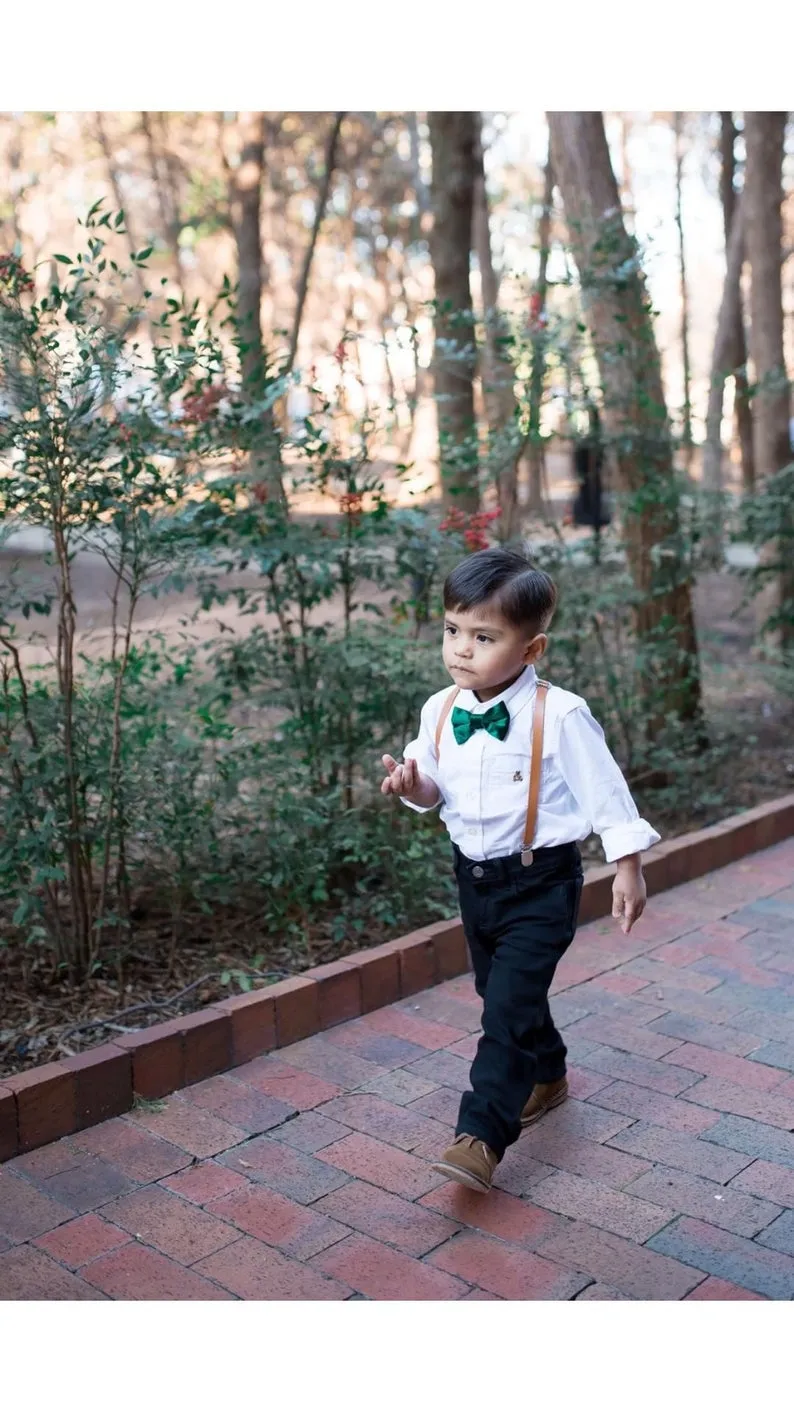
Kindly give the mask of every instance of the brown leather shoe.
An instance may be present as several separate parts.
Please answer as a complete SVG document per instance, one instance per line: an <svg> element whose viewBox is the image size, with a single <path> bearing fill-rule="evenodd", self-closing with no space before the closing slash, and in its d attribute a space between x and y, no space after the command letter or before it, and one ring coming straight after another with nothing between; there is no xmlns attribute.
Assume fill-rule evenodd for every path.
<svg viewBox="0 0 794 1412"><path fill-rule="evenodd" d="M454 1141L439 1161L432 1164L432 1169L453 1180L473 1190L487 1193L491 1189L493 1174L500 1159L481 1139L462 1133Z"/></svg>
<svg viewBox="0 0 794 1412"><path fill-rule="evenodd" d="M568 1096L568 1085L567 1076L551 1083L541 1084L536 1084L530 1097L521 1113L521 1125L524 1129L534 1124L547 1112L563 1103Z"/></svg>

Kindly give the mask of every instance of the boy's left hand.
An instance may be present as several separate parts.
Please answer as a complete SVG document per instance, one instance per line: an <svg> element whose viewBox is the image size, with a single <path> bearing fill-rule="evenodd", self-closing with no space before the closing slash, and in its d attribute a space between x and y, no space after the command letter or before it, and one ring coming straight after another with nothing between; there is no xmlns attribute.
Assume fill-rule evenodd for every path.
<svg viewBox="0 0 794 1412"><path fill-rule="evenodd" d="M645 909L647 893L639 855L619 860L613 887L613 918L620 920L622 933L628 934Z"/></svg>

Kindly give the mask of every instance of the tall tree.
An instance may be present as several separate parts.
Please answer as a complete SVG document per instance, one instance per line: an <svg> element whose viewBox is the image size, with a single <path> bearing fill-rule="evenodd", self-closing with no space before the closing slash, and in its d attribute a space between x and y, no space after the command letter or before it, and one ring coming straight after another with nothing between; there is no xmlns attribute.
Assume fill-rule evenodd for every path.
<svg viewBox="0 0 794 1412"><path fill-rule="evenodd" d="M622 530L635 591L635 619L638 638L654 665L642 675L649 702L649 735L658 733L670 712L702 728L699 662L689 572L680 552L680 517L672 445L651 310L635 242L625 229L601 112L548 113L552 161L565 208L571 243L580 275L583 303L598 363L604 400L606 427L614 449L619 485L625 496Z"/></svg>
<svg viewBox="0 0 794 1412"><path fill-rule="evenodd" d="M489 206L485 174L482 134L482 114L478 114L475 138L475 172L473 230L473 244L479 267L484 331L481 380L488 428L488 448L491 473L496 475L500 511L501 539L510 540L518 527L518 466L522 449L522 439L517 417L517 407L514 391L514 369L508 346L509 338L504 317L499 307L499 275L494 266L491 241Z"/></svg>
<svg viewBox="0 0 794 1412"><path fill-rule="evenodd" d="M674 112L676 190L675 216L678 235L681 309L681 339L683 374L682 439L685 465L689 472L692 452L691 384L689 341L689 310L685 250L683 206L684 116L681 112Z"/></svg>
<svg viewBox="0 0 794 1412"><path fill-rule="evenodd" d="M335 168L337 151L342 124L345 117L345 112L337 112L334 116L326 144L323 173L317 198L310 240L305 253L298 289L295 313L287 358L286 371L292 371L297 354L300 332L309 285L312 263L318 238L327 209Z"/></svg>
<svg viewBox="0 0 794 1412"><path fill-rule="evenodd" d="M751 269L751 318L750 347L755 368L756 388L752 406L756 474L761 485L775 477L791 461L790 434L790 389L785 366L782 295L782 172L787 114L776 112L745 112L744 119L746 158L744 196L746 223L746 247ZM790 544L785 541L768 549L769 557L778 561L778 604L781 614L783 644L790 646L794 640L794 571L789 560Z"/></svg>
<svg viewBox="0 0 794 1412"><path fill-rule="evenodd" d="M247 395L253 399L263 396L268 375L261 321L263 274L261 227L261 209L268 121L265 112L240 112L237 116L235 161L230 163L222 146L229 187L231 223L237 250L238 274L237 317L240 346L241 373ZM249 474L253 484L262 486L266 497L286 505L282 474L280 440L272 412L268 410L262 414L258 449L251 459Z"/></svg>
<svg viewBox="0 0 794 1412"><path fill-rule="evenodd" d="M431 206L433 218L430 247L435 279L435 340L433 368L439 430L439 457L442 493L446 504L469 512L479 508L477 427L475 417L473 383L476 366L476 352L470 281L470 259L475 177L476 112L432 112L428 113L433 167Z"/></svg>
<svg viewBox="0 0 794 1412"><path fill-rule="evenodd" d="M736 299L730 296L733 312L733 329L727 366L732 370L734 382L734 398L736 425L741 454L742 481L745 492L751 491L755 483L752 418L748 393L747 364L747 342L741 296L741 263L736 276L739 286ZM728 248L737 202L735 149L737 132L733 112L721 112L720 151L721 158L720 187L726 248Z"/></svg>
<svg viewBox="0 0 794 1412"><path fill-rule="evenodd" d="M529 426L529 511L536 515L542 513L544 502L544 447L541 438L541 412L546 363L546 348L547 338L545 313L548 287L547 271L551 240L551 228L553 208L554 175L550 149L545 166L543 203L538 227L539 265L531 312L532 363L530 385Z"/></svg>

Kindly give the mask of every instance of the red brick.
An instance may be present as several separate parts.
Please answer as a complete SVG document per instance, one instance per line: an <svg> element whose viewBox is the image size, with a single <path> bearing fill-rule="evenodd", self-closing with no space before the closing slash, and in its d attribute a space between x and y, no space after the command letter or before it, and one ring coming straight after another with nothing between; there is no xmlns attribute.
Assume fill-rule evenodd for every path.
<svg viewBox="0 0 794 1412"><path fill-rule="evenodd" d="M523 1166L528 1163L528 1176L533 1185L535 1170L542 1164L584 1176L611 1186L622 1187L649 1169L649 1162L616 1151L597 1142L561 1134L543 1133L543 1122L530 1131L531 1144L524 1138L518 1146L509 1150L499 1170L499 1183L521 1179ZM519 1194L531 1188L525 1186ZM512 1184L508 1189L517 1190Z"/></svg>
<svg viewBox="0 0 794 1412"><path fill-rule="evenodd" d="M685 1301L716 1301L720 1302L758 1300L764 1301L766 1297L714 1276L710 1276L685 1297Z"/></svg>
<svg viewBox="0 0 794 1412"><path fill-rule="evenodd" d="M576 1302L589 1301L627 1301L630 1297L603 1283L596 1282L590 1285L576 1297Z"/></svg>
<svg viewBox="0 0 794 1412"><path fill-rule="evenodd" d="M695 1044L685 1043L677 1049L671 1059L676 1065L707 1076L724 1079L743 1085L757 1092L766 1092L780 1084L784 1076L780 1069Z"/></svg>
<svg viewBox="0 0 794 1412"><path fill-rule="evenodd" d="M15 1094L18 1116L19 1150L23 1153L52 1142L75 1131L76 1123L76 1094L75 1075L62 1063L51 1063L4 1080L4 1086Z"/></svg>
<svg viewBox="0 0 794 1412"><path fill-rule="evenodd" d="M247 1178L211 1160L207 1160L196 1164L181 1172L161 1181L161 1185L200 1206L249 1185Z"/></svg>
<svg viewBox="0 0 794 1412"><path fill-rule="evenodd" d="M534 1253L508 1245L466 1230L428 1256L428 1263L453 1275L508 1300L569 1300L590 1281Z"/></svg>
<svg viewBox="0 0 794 1412"><path fill-rule="evenodd" d="M480 1288L474 1288L469 1291L469 1293L463 1296L460 1302L483 1301L500 1301L500 1297Z"/></svg>
<svg viewBox="0 0 794 1412"><path fill-rule="evenodd" d="M242 1142L246 1136L244 1132L194 1104L188 1103L178 1095L167 1100L162 1111L150 1113L136 1108L131 1117L131 1121L199 1158L210 1157Z"/></svg>
<svg viewBox="0 0 794 1412"><path fill-rule="evenodd" d="M319 1201L314 1208L346 1226L396 1247L411 1256L420 1257L456 1233L460 1225L442 1216L363 1181L354 1180Z"/></svg>
<svg viewBox="0 0 794 1412"><path fill-rule="evenodd" d="M542 1122L527 1132L525 1139L531 1148L540 1130L550 1138L557 1136L586 1138L599 1143L609 1140L617 1133L629 1126L630 1120L623 1115L613 1113L599 1107L597 1097L593 1101L582 1102L569 1098L566 1103L544 1116Z"/></svg>
<svg viewBox="0 0 794 1412"><path fill-rule="evenodd" d="M794 1170L769 1161L759 1159L753 1162L735 1176L729 1184L729 1189L734 1187L783 1206L794 1207Z"/></svg>
<svg viewBox="0 0 794 1412"><path fill-rule="evenodd" d="M607 1231L598 1230L578 1220L561 1233L553 1237L542 1249L543 1255L615 1287L621 1292L641 1300L681 1300L706 1274Z"/></svg>
<svg viewBox="0 0 794 1412"><path fill-rule="evenodd" d="M618 1081L598 1092L597 1102L599 1106L637 1119L641 1119L672 1130L696 1135L707 1131L717 1120L716 1115L698 1106L696 1102L690 1102L663 1094L633 1084Z"/></svg>
<svg viewBox="0 0 794 1412"><path fill-rule="evenodd" d="M493 1190L486 1198L455 1183L448 1183L421 1199L421 1204L441 1213L457 1223L513 1243L532 1250L562 1226L562 1222L546 1210L499 1190Z"/></svg>
<svg viewBox="0 0 794 1412"><path fill-rule="evenodd" d="M40 1183L41 1189L49 1196L80 1214L102 1206L109 1201L127 1193L133 1188L134 1183L112 1164L85 1152L81 1156L79 1164L47 1179Z"/></svg>
<svg viewBox="0 0 794 1412"><path fill-rule="evenodd" d="M273 1049L276 1045L275 1004L272 995L261 990L255 990L246 994L236 995L215 1003L213 1008L228 1016L231 1023L231 1061L234 1066L240 1065Z"/></svg>
<svg viewBox="0 0 794 1412"><path fill-rule="evenodd" d="M15 1157L18 1151L18 1135L16 1101L13 1092L4 1086L0 1086L0 1164Z"/></svg>
<svg viewBox="0 0 794 1412"><path fill-rule="evenodd" d="M257 1060L235 1071L235 1077L261 1092L267 1093L290 1105L299 1112L310 1110L340 1095L344 1091L341 1087L317 1076L294 1068L277 1060Z"/></svg>
<svg viewBox="0 0 794 1412"><path fill-rule="evenodd" d="M77 1130L89 1127L128 1111L133 1104L132 1067L129 1054L113 1044L105 1044L64 1060L64 1067L74 1075L76 1092L75 1105L75 1117Z"/></svg>
<svg viewBox="0 0 794 1412"><path fill-rule="evenodd" d="M794 1101L779 1096L775 1093L763 1093L756 1090L747 1090L740 1084L717 1078L705 1078L687 1092L693 1101L719 1113L732 1113L760 1123L790 1131L794 1130Z"/></svg>
<svg viewBox="0 0 794 1412"><path fill-rule="evenodd" d="M158 1252L136 1242L131 1242L120 1249L99 1258L83 1269L83 1276L88 1282L114 1299L126 1301L200 1301L229 1299L229 1294L195 1272L186 1268Z"/></svg>
<svg viewBox="0 0 794 1412"><path fill-rule="evenodd" d="M340 1280L371 1299L395 1301L436 1301L457 1299L467 1292L467 1286L460 1281L362 1234L354 1234L312 1260L312 1267Z"/></svg>
<svg viewBox="0 0 794 1412"><path fill-rule="evenodd" d="M73 1210L39 1191L34 1186L7 1170L0 1170L0 1232L14 1242L22 1242L43 1234L64 1223L74 1214Z"/></svg>
<svg viewBox="0 0 794 1412"><path fill-rule="evenodd" d="M669 1060L653 1060L627 1054L613 1048L596 1044L584 1055L589 1069L609 1075L617 1080L627 1080L675 1097L696 1082L690 1070L673 1064L671 1055Z"/></svg>
<svg viewBox="0 0 794 1412"><path fill-rule="evenodd" d="M232 1025L230 1015L210 1008L183 1017L180 1022L183 1046L185 1084L189 1085L222 1072L230 1067L232 1062Z"/></svg>
<svg viewBox="0 0 794 1412"><path fill-rule="evenodd" d="M186 1167L190 1161L189 1155L179 1147L147 1132L125 1119L115 1118L80 1134L80 1147L111 1163L126 1176L139 1183L155 1181Z"/></svg>
<svg viewBox="0 0 794 1412"><path fill-rule="evenodd" d="M324 1030L359 1016L362 1012L361 976L357 967L336 961L312 968L304 975L313 981L318 985L319 1029Z"/></svg>
<svg viewBox="0 0 794 1412"><path fill-rule="evenodd" d="M78 1217L36 1240L34 1244L65 1265L75 1269L127 1243L130 1239L129 1235L94 1213L89 1213Z"/></svg>
<svg viewBox="0 0 794 1412"><path fill-rule="evenodd" d="M748 1157L708 1141L708 1133L702 1138L680 1134L640 1121L611 1139L610 1146L664 1165L706 1177L721 1183L726 1183L748 1164Z"/></svg>
<svg viewBox="0 0 794 1412"><path fill-rule="evenodd" d="M26 1244L0 1254L0 1290L3 1300L14 1301L53 1301L96 1300L102 1297L81 1279L66 1270L42 1251Z"/></svg>
<svg viewBox="0 0 794 1412"><path fill-rule="evenodd" d="M304 1301L345 1300L351 1292L349 1288L290 1258L261 1242L249 1237L243 1237L233 1245L201 1261L196 1268L244 1300Z"/></svg>
<svg viewBox="0 0 794 1412"><path fill-rule="evenodd" d="M103 1208L102 1215L117 1226L183 1265L192 1265L199 1259L214 1252L237 1238L237 1232L232 1226L194 1204L188 1202L159 1186L151 1186L128 1195Z"/></svg>
<svg viewBox="0 0 794 1412"><path fill-rule="evenodd" d="M568 1071L569 1092L573 1098L583 1101L612 1086L611 1077L594 1073L585 1067L578 1066L574 1067L569 1066Z"/></svg>
<svg viewBox="0 0 794 1412"><path fill-rule="evenodd" d="M362 1058L344 1046L331 1042L330 1036L317 1035L288 1047L283 1052L284 1062L293 1067L310 1073L348 1089L356 1088L388 1071L383 1065Z"/></svg>
<svg viewBox="0 0 794 1412"><path fill-rule="evenodd" d="M710 1274L776 1299L791 1300L794 1295L794 1259L787 1254L766 1249L758 1242L722 1230L707 1222L683 1216L651 1239L649 1245L653 1250L694 1265Z"/></svg>
<svg viewBox="0 0 794 1412"><path fill-rule="evenodd" d="M274 1000L276 1016L276 1038L278 1047L282 1048L317 1032L320 1026L319 1005L319 988L316 982L302 976L289 978L268 988L268 995Z"/></svg>
<svg viewBox="0 0 794 1412"><path fill-rule="evenodd" d="M632 977L615 972L611 972L605 975L592 978L592 985L607 992L624 996L629 996L640 990L645 989L646 981L641 978ZM586 1298L586 1294L579 1297Z"/></svg>
<svg viewBox="0 0 794 1412"><path fill-rule="evenodd" d="M459 1033L455 1038L479 1030L482 1013L482 1002L478 999L468 999L458 995L447 985L435 987L406 1000L401 1001L397 1008L404 1013L439 1022L448 1026L458 1029Z"/></svg>
<svg viewBox="0 0 794 1412"><path fill-rule="evenodd" d="M179 1021L171 1020L142 1031L118 1037L114 1042L119 1048L127 1050L132 1055L132 1079L134 1095L149 1100L156 1100L176 1091L184 1086L185 1078L182 1034Z"/></svg>
<svg viewBox="0 0 794 1412"><path fill-rule="evenodd" d="M257 1137L223 1155L220 1162L234 1171L243 1173L253 1181L261 1182L280 1194L305 1205L309 1205L344 1184L345 1178L335 1166L325 1164L325 1151L321 1160L266 1137Z"/></svg>
<svg viewBox="0 0 794 1412"><path fill-rule="evenodd" d="M612 906L612 884L614 877L614 868L607 866L589 869L582 891L579 912L579 922L581 927L592 921L610 915Z"/></svg>
<svg viewBox="0 0 794 1412"><path fill-rule="evenodd" d="M374 1095L361 1093L353 1093L333 1100L320 1110L322 1115L358 1132L368 1134L408 1153L423 1143L443 1140L446 1134L439 1124L410 1107L394 1105Z"/></svg>
<svg viewBox="0 0 794 1412"><path fill-rule="evenodd" d="M459 919L431 924L427 929L435 951L436 969L439 980L444 981L461 975L469 970L470 964L469 955L462 923Z"/></svg>
<svg viewBox="0 0 794 1412"><path fill-rule="evenodd" d="M349 1129L340 1124L313 1111L298 1115L284 1124L273 1134L276 1139L311 1155L348 1135Z"/></svg>
<svg viewBox="0 0 794 1412"><path fill-rule="evenodd" d="M461 1099L460 1092L446 1087L436 1087L426 1095L411 1102L408 1106L412 1109L438 1121L443 1124L454 1126L457 1121Z"/></svg>
<svg viewBox="0 0 794 1412"><path fill-rule="evenodd" d="M602 1015L591 1015L567 1027L565 1032L566 1044L570 1037L577 1039L591 1039L601 1044L652 1059L660 1059L681 1046L678 1041L645 1028L616 1020L611 1021Z"/></svg>
<svg viewBox="0 0 794 1412"><path fill-rule="evenodd" d="M622 1191L616 1191L604 1185L561 1170L534 1186L532 1193L533 1201L563 1216L586 1221L598 1227L637 1242L642 1243L674 1218L675 1211L639 1199Z"/></svg>
<svg viewBox="0 0 794 1412"><path fill-rule="evenodd" d="M448 1052L472 1062L476 1054L479 1042L479 1036L475 1034L467 1036L448 1047Z"/></svg>
<svg viewBox="0 0 794 1412"><path fill-rule="evenodd" d="M293 1106L269 1095L265 1095L248 1085L226 1075L219 1075L201 1082L186 1091L184 1095L185 1100L207 1110L245 1132L249 1136L266 1131L283 1123L296 1112Z"/></svg>
<svg viewBox="0 0 794 1412"><path fill-rule="evenodd" d="M439 980L434 942L427 934L427 929L422 929L401 938L395 943L400 971L400 992L403 997L407 997L436 985Z"/></svg>
<svg viewBox="0 0 794 1412"><path fill-rule="evenodd" d="M726 1230L753 1238L780 1214L780 1207L742 1192L733 1182L726 1187L703 1178L677 1171L671 1168L657 1167L635 1180L626 1190L632 1195L673 1208L675 1212L701 1219Z"/></svg>
<svg viewBox="0 0 794 1412"><path fill-rule="evenodd" d="M359 971L361 987L361 1006L362 1014L367 1014L400 999L400 986L399 963L397 954L392 945L385 945L360 952L349 958L343 959L343 964L354 967Z"/></svg>
<svg viewBox="0 0 794 1412"><path fill-rule="evenodd" d="M323 1150L322 1161L363 1180L370 1182L396 1194L412 1199L423 1195L443 1182L443 1177L432 1172L427 1164L419 1159L364 1134L355 1133Z"/></svg>
<svg viewBox="0 0 794 1412"><path fill-rule="evenodd" d="M395 1007L390 1007L368 1017L371 1024L386 1033L419 1045L431 1052L445 1048L467 1036L468 1031Z"/></svg>
<svg viewBox="0 0 794 1412"><path fill-rule="evenodd" d="M74 1140L63 1139L15 1158L6 1167L7 1172L20 1172L32 1178L36 1184L45 1179L80 1165L84 1151L84 1135L81 1134L79 1147Z"/></svg>
<svg viewBox="0 0 794 1412"><path fill-rule="evenodd" d="M249 1183L246 1188L217 1199L207 1209L215 1215L232 1224L245 1233L297 1259L307 1260L348 1234L347 1229L314 1208L309 1209L267 1189Z"/></svg>

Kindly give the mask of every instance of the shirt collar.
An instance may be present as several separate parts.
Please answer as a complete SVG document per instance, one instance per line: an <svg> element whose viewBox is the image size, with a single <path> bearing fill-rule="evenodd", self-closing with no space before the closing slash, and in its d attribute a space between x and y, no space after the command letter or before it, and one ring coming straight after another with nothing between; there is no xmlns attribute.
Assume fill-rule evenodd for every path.
<svg viewBox="0 0 794 1412"><path fill-rule="evenodd" d="M515 716L529 700L536 689L537 679L533 665L528 665L517 679L497 697L492 698L486 702L479 702L472 689L461 689L456 703L473 714L483 713L501 701L509 707L511 716Z"/></svg>

